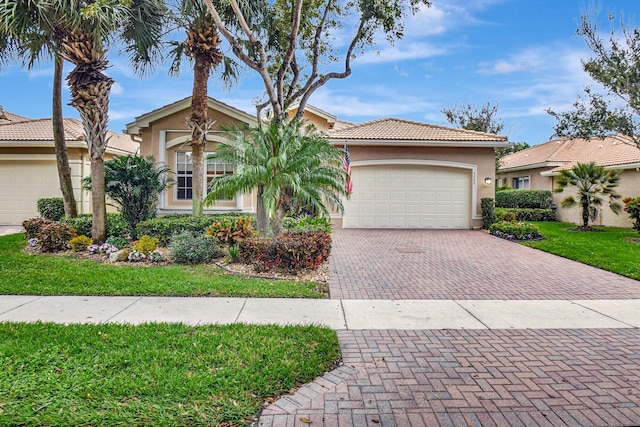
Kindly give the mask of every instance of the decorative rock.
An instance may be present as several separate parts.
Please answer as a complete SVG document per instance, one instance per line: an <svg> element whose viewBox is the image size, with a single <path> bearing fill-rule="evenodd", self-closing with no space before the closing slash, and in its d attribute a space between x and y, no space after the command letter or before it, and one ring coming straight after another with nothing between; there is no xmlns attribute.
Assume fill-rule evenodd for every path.
<svg viewBox="0 0 640 427"><path fill-rule="evenodd" d="M129 249L124 248L116 252L111 253L109 256L109 262L113 263L118 262L123 262L128 260L129 252L130 254Z"/></svg>

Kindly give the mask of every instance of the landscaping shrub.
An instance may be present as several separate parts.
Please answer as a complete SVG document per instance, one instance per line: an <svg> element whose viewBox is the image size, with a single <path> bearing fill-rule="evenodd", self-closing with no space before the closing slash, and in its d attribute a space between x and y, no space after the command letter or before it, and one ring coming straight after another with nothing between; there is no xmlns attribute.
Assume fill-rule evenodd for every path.
<svg viewBox="0 0 640 427"><path fill-rule="evenodd" d="M36 237L43 252L52 252L67 249L69 245L69 241L73 238L73 230L70 225L62 222L52 222L42 226L37 236Z"/></svg>
<svg viewBox="0 0 640 427"><path fill-rule="evenodd" d="M64 203L62 198L42 198L37 200L37 209L40 215L44 218L54 221L59 221L63 218L65 214L64 209Z"/></svg>
<svg viewBox="0 0 640 427"><path fill-rule="evenodd" d="M546 209L550 207L552 202L552 195L550 191L544 190L504 190L496 193L495 206L501 208L521 208Z"/></svg>
<svg viewBox="0 0 640 427"><path fill-rule="evenodd" d="M115 202L119 205L119 210L130 231L132 238L136 238L136 227L138 223L155 217L160 194L172 184L173 180L167 177L168 166L159 166L151 156L145 157L137 155L129 155L109 160L104 163L105 175L105 193ZM86 181L90 184L90 179Z"/></svg>
<svg viewBox="0 0 640 427"><path fill-rule="evenodd" d="M226 217L212 223L207 229L207 234L217 238L219 242L229 245L235 245L238 241L255 235L252 218L248 216L242 217Z"/></svg>
<svg viewBox="0 0 640 427"><path fill-rule="evenodd" d="M72 238L69 242L69 243L73 252L78 252L85 251L89 246L93 244L93 240L90 238L86 236L79 236Z"/></svg>
<svg viewBox="0 0 640 427"><path fill-rule="evenodd" d="M264 238L251 238L243 240L238 243L239 249L238 261L253 265L259 271L266 271L274 269L282 269L290 271L298 271L304 269L315 269L328 259L331 248L331 236L326 232L300 233L286 232L274 237Z"/></svg>
<svg viewBox="0 0 640 427"><path fill-rule="evenodd" d="M164 217L156 218L139 223L136 229L138 235L147 235L158 238L160 246L166 246L175 234L185 231L191 231L203 235L207 232L207 228L215 221L222 221L228 218L236 218L248 215L247 214L233 213L210 215L200 217L196 217L188 215L171 215Z"/></svg>
<svg viewBox="0 0 640 427"><path fill-rule="evenodd" d="M107 237L115 236L116 237L125 237L129 232L128 226L126 222L118 213L107 213ZM68 223L72 228L76 234L92 237L92 214L82 214L75 218L67 218L63 219L63 222Z"/></svg>
<svg viewBox="0 0 640 427"><path fill-rule="evenodd" d="M169 255L174 262L182 264L197 264L210 262L217 258L223 256L218 243L217 239L206 235L202 232L184 231L173 236L169 245Z"/></svg>
<svg viewBox="0 0 640 427"><path fill-rule="evenodd" d="M118 236L112 236L108 238L107 238L105 242L105 244L115 247L118 249L122 249L128 246L128 240L122 237Z"/></svg>
<svg viewBox="0 0 640 427"><path fill-rule="evenodd" d="M65 218L62 222L68 223L73 229L76 234L91 237L92 221L92 216L89 214L82 214L74 218Z"/></svg>
<svg viewBox="0 0 640 427"><path fill-rule="evenodd" d="M53 221L40 217L33 217L35 218L28 219L22 222L22 226L25 231L25 237L27 240L37 238L41 228L46 225L53 223Z"/></svg>
<svg viewBox="0 0 640 427"><path fill-rule="evenodd" d="M144 235L135 243L134 247L135 251L137 251L145 255L147 255L157 249L159 239L146 235Z"/></svg>
<svg viewBox="0 0 640 427"><path fill-rule="evenodd" d="M481 198L481 207L483 220L483 224L482 229L488 229L495 221L495 215L494 211L495 207L494 198Z"/></svg>
<svg viewBox="0 0 640 427"><path fill-rule="evenodd" d="M543 237L540 231L536 225L520 222L512 222L502 221L504 222L499 222L492 225L489 230L490 234L509 240L515 240L519 241L528 240L535 240Z"/></svg>
<svg viewBox="0 0 640 427"><path fill-rule="evenodd" d="M527 209L505 208L495 208L495 221L510 221L514 220L521 221L539 221L541 222L556 221L556 211L551 209Z"/></svg>
<svg viewBox="0 0 640 427"><path fill-rule="evenodd" d="M627 198L623 199L623 203L625 204L624 211L628 213L631 220L633 221L632 224L633 229L640 232L640 196L635 198Z"/></svg>
<svg viewBox="0 0 640 427"><path fill-rule="evenodd" d="M286 217L283 223L283 227L286 231L290 231L300 233L317 232L319 231L331 234L332 228L330 220L324 217L301 216L303 217Z"/></svg>

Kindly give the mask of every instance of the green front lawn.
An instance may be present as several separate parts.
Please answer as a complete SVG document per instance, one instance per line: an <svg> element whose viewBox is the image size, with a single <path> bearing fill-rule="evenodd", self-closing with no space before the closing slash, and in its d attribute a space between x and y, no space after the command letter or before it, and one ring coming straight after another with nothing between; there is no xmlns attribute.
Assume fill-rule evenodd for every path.
<svg viewBox="0 0 640 427"><path fill-rule="evenodd" d="M265 399L273 399L333 368L341 356L335 332L325 328L293 326L284 327L240 325L191 327L177 324L113 325L73 325L0 323L0 425L51 426L101 425L136 426L183 426L246 425L256 416Z"/></svg>
<svg viewBox="0 0 640 427"><path fill-rule="evenodd" d="M596 232L585 232L569 231L569 229L576 228L576 224L555 222L534 222L540 229L545 238L544 240L524 242L522 244L580 262L632 278L640 280L640 244L633 242L629 239L639 239L640 235L631 229L608 227L595 227L604 231Z"/></svg>
<svg viewBox="0 0 640 427"><path fill-rule="evenodd" d="M307 282L277 281L244 277L226 274L220 269L210 265L185 266L181 265L157 266L146 267L103 264L88 260L80 260L68 256L46 255L31 255L22 251L26 244L22 234L0 236L0 294L47 295L117 295L257 297L316 298L325 296L316 289L318 284Z"/></svg>

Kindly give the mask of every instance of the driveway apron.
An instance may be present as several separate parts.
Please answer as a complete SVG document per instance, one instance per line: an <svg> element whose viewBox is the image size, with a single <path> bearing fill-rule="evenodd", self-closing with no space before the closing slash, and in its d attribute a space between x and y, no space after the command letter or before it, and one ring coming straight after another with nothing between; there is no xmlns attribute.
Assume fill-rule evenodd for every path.
<svg viewBox="0 0 640 427"><path fill-rule="evenodd" d="M347 330L338 332L344 362L342 366L265 408L258 422L260 426L615 426L640 425L640 330L636 328L614 329L596 329L386 330ZM640 299L640 282L499 239L477 231L405 230L336 230L333 235L333 248L330 263L330 298L338 299L555 300Z"/></svg>
<svg viewBox="0 0 640 427"><path fill-rule="evenodd" d="M439 299L464 300L471 299L498 300L640 299L640 288L637 281L602 270L488 235L480 231L460 230L378 230L344 229L334 231L332 253L330 260L330 297L337 299Z"/></svg>

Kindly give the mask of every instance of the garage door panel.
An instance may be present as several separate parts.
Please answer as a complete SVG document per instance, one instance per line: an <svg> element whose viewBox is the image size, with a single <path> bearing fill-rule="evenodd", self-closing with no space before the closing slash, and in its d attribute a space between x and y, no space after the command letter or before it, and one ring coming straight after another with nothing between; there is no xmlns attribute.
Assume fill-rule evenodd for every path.
<svg viewBox="0 0 640 427"><path fill-rule="evenodd" d="M24 220L38 215L37 208L37 199L47 197L60 197L58 177L55 162L42 161L34 162L0 162L0 200L0 224L10 224L14 225L21 224Z"/></svg>
<svg viewBox="0 0 640 427"><path fill-rule="evenodd" d="M350 200L345 203L344 227L349 228L469 228L471 212L471 171L463 169L413 165L384 165L378 166L352 167L354 191Z"/></svg>

